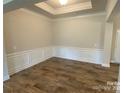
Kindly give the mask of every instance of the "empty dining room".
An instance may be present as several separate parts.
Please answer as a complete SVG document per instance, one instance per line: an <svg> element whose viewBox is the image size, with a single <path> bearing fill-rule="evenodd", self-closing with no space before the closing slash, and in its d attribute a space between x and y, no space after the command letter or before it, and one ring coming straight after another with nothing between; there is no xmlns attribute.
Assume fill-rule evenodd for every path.
<svg viewBox="0 0 124 93"><path fill-rule="evenodd" d="M3 65L3 93L119 93L119 80L120 58L120 0L3 0L3 40L4 44Z"/></svg>

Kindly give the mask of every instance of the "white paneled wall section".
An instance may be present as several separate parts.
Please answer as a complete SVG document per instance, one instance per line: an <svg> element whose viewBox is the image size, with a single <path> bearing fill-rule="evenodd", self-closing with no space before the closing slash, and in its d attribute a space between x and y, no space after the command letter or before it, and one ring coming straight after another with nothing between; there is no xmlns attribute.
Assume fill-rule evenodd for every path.
<svg viewBox="0 0 124 93"><path fill-rule="evenodd" d="M8 55L8 64L9 74L11 75L22 70L24 70L24 69L39 63L40 62L41 62L47 59L52 57L53 55L52 56L53 52L53 47L41 47L43 48L39 48L31 50L20 52L9 54Z"/></svg>
<svg viewBox="0 0 124 93"><path fill-rule="evenodd" d="M76 60L84 62L88 62L98 64L102 64L103 58L103 51L102 49L98 49L84 48L75 47L59 46L51 46L49 47L44 47L31 50L25 51L9 54L8 53L7 59L8 57L8 64L9 74L11 75L27 68L44 61L45 60L52 57L57 57L69 59Z"/></svg>

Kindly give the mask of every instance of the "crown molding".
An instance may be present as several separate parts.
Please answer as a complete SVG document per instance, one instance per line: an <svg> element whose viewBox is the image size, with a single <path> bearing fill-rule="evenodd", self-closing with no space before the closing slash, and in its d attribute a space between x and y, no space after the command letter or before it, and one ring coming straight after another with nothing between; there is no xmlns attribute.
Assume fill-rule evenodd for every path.
<svg viewBox="0 0 124 93"><path fill-rule="evenodd" d="M55 10L55 9L50 6L46 3L44 2L39 3L35 4L35 6L40 8L54 15L56 11Z"/></svg>
<svg viewBox="0 0 124 93"><path fill-rule="evenodd" d="M27 9L23 8L20 8L19 10L30 14L33 15L35 15L43 18L44 20L51 21L51 18L48 17L41 14L36 13Z"/></svg>
<svg viewBox="0 0 124 93"><path fill-rule="evenodd" d="M106 16L106 12L105 11L97 13L94 13L90 14L92 13L83 15L70 17L58 18L51 20L53 21L63 21L68 20L81 18L85 17L98 16Z"/></svg>

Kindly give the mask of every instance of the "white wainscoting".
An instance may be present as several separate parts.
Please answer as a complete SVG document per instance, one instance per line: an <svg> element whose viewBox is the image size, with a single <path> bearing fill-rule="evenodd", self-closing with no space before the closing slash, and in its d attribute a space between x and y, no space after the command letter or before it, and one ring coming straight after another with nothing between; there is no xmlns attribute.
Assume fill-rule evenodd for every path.
<svg viewBox="0 0 124 93"><path fill-rule="evenodd" d="M44 47L31 50L25 51L9 54L8 53L7 57L9 74L11 75L25 69L26 68L30 67L49 58L53 57L57 57L69 59L76 60L84 62L88 62L98 64L102 64L103 56L103 50L101 49L97 49L85 48L73 47L57 46L52 46L48 47Z"/></svg>
<svg viewBox="0 0 124 93"><path fill-rule="evenodd" d="M26 68L30 67L43 61L49 58L53 57L53 47L44 47L36 49L26 51L18 52L10 54L8 54L7 59L9 74L11 75L25 69Z"/></svg>
<svg viewBox="0 0 124 93"><path fill-rule="evenodd" d="M3 81L5 81L9 79L10 78L9 75L5 75L7 76L3 76Z"/></svg>
<svg viewBox="0 0 124 93"><path fill-rule="evenodd" d="M87 48L71 47L60 46L56 46L55 48L54 46L54 54L52 54L56 57L58 57L65 58L75 60L86 62L88 62L98 64L102 64L103 56L103 49L99 49Z"/></svg>

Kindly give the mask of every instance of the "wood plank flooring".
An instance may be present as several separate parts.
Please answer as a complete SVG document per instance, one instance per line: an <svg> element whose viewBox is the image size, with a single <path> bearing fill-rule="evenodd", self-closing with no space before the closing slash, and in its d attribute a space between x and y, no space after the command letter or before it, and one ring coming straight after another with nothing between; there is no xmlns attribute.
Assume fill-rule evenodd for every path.
<svg viewBox="0 0 124 93"><path fill-rule="evenodd" d="M109 89L105 89L106 87L109 83L117 81L118 77L119 67L119 65L115 64L111 64L111 68L106 68L102 67L99 65L88 63L70 60L63 59L59 58L51 58L41 63L22 71L11 76L11 80L10 78L9 80L4 82L4 93L115 93L115 90L111 88ZM106 83L109 82L108 84Z"/></svg>

